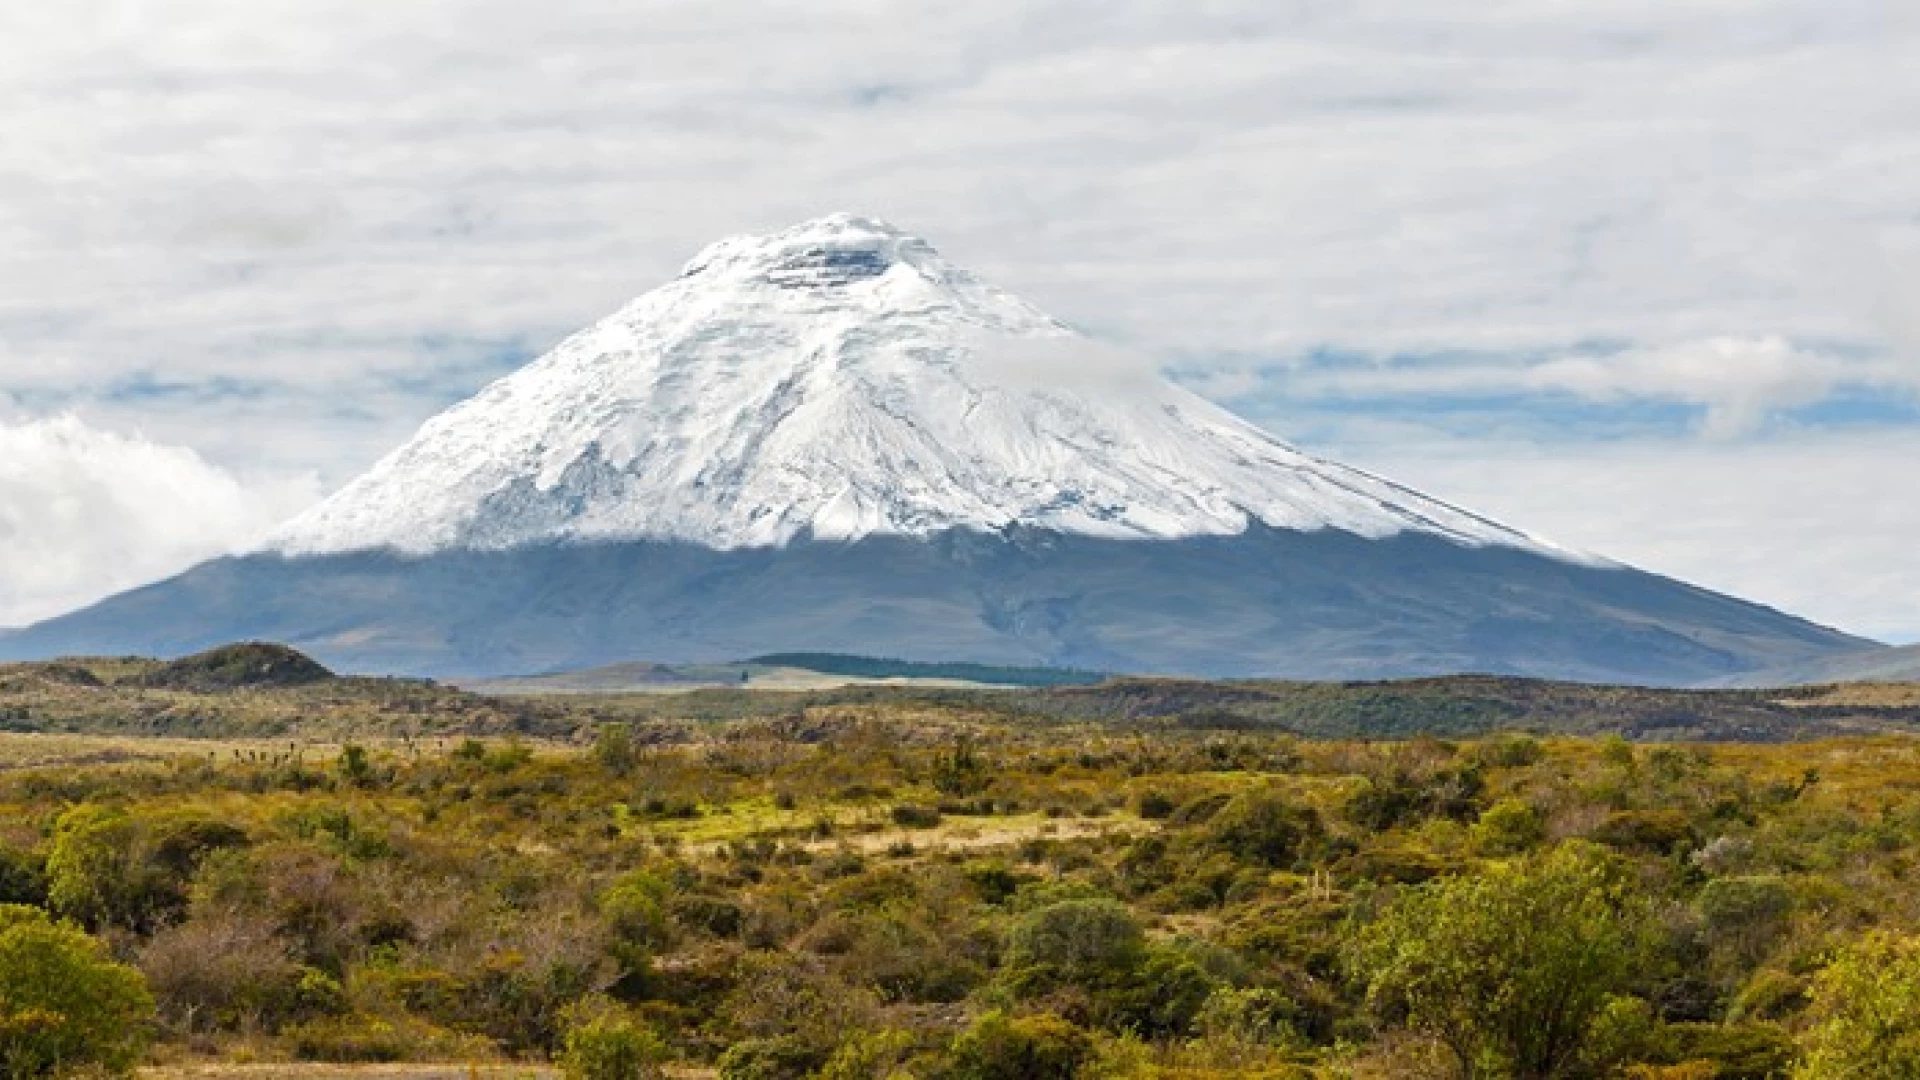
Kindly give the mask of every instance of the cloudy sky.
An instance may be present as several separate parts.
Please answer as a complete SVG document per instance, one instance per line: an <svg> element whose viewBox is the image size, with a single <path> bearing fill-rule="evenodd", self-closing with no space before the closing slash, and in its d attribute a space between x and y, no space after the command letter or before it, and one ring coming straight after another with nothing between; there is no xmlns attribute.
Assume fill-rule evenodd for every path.
<svg viewBox="0 0 1920 1080"><path fill-rule="evenodd" d="M670 275L706 241L843 209L884 217L932 239L946 254L1308 447L1377 470L1548 536L1890 640L1920 640L1920 63L1920 6L1893 0L990 0L956 2L442 0L65 0L0 7L0 626L34 619L239 545L352 475L431 414Z"/></svg>

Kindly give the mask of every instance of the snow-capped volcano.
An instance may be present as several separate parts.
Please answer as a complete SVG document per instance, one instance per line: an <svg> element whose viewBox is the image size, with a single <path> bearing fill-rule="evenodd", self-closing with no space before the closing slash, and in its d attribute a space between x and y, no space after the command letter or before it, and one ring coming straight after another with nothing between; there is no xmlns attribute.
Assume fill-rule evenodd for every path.
<svg viewBox="0 0 1920 1080"><path fill-rule="evenodd" d="M1378 478L1301 452L947 262L926 242L875 220L836 214L768 236L726 239L697 254L681 275L426 424L416 437L339 493L279 531L270 546L291 555L391 549L414 554L460 548L491 550L551 542L675 540L723 549L784 545L798 536L846 541L878 535L925 536L956 528L993 531L1019 525L1115 539L1239 534L1255 523L1295 530L1338 529L1368 537L1425 531L1464 543L1539 547L1527 536Z"/></svg>
<svg viewBox="0 0 1920 1080"><path fill-rule="evenodd" d="M1827 657L1868 644L1788 615L1598 559L1576 558L1518 532L1381 479L1301 452L943 260L927 243L876 221L841 215L709 246L677 277L425 425L415 438L277 534L266 551L206 563L172 579L0 638L0 658L76 654L180 654L243 639L286 641L339 670L441 676L506 676L634 660L715 661L794 651L1204 675L1354 678L1483 671L1608 681L1690 683Z"/></svg>

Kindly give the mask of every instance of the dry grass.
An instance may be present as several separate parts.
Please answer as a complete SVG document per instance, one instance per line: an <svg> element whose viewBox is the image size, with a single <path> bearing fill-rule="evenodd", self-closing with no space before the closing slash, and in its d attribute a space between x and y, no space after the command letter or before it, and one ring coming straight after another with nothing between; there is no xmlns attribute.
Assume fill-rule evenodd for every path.
<svg viewBox="0 0 1920 1080"><path fill-rule="evenodd" d="M0 731L0 771L37 768L155 764L189 757L221 763L296 754L311 764L330 761L340 753L342 741L295 738L196 738L140 735L97 735ZM379 753L445 755L462 740L448 737L408 738L374 738L351 740ZM570 743L522 739L517 741L537 757L578 753L580 748ZM505 740L491 738L480 741L496 746Z"/></svg>
<svg viewBox="0 0 1920 1080"><path fill-rule="evenodd" d="M311 760L326 760L338 754L339 744L278 739L233 740L146 736L106 736L42 733L0 732L0 770L71 766L103 766L164 762L184 758L210 759L224 762L253 755L266 756L298 751Z"/></svg>
<svg viewBox="0 0 1920 1080"><path fill-rule="evenodd" d="M109 736L6 732L0 734L0 769L15 769L66 766L91 766L164 761L181 757L231 757L235 753L284 752L289 744L283 740L228 741L144 736Z"/></svg>
<svg viewBox="0 0 1920 1080"><path fill-rule="evenodd" d="M551 1080L560 1071L541 1065L316 1065L301 1063L297 1065L161 1065L136 1071L139 1080Z"/></svg>
<svg viewBox="0 0 1920 1080"><path fill-rule="evenodd" d="M549 1065L404 1065L317 1065L310 1063L271 1065L205 1065L158 1065L137 1070L138 1080L554 1080L562 1073ZM715 1074L711 1068L669 1066L665 1073L675 1080L706 1080Z"/></svg>

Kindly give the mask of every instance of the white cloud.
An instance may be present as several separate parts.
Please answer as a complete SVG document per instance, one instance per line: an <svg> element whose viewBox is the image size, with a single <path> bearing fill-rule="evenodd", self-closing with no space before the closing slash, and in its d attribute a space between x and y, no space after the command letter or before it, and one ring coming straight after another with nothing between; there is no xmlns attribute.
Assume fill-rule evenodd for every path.
<svg viewBox="0 0 1920 1080"><path fill-rule="evenodd" d="M249 485L184 449L101 431L70 417L16 424L0 423L0 585L0 626L23 624L172 573L202 559L245 547L280 519L315 497L311 480Z"/></svg>
<svg viewBox="0 0 1920 1080"><path fill-rule="evenodd" d="M1400 440L1350 448L1350 459L1567 545L1760 602L1879 640L1920 641L1920 499L1914 499L1914 462L1920 462L1920 433L1831 435L1803 434L1763 444L1668 442L1550 447L1532 443L1427 441L1404 431Z"/></svg>

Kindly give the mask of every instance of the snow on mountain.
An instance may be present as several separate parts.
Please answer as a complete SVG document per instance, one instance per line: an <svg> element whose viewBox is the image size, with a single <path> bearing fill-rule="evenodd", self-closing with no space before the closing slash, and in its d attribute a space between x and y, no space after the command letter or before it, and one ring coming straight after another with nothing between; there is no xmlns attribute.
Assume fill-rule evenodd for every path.
<svg viewBox="0 0 1920 1080"><path fill-rule="evenodd" d="M1023 525L1104 538L1165 538L1239 534L1258 522L1289 530L1335 529L1370 537L1427 532L1470 546L1496 545L1564 555L1537 539L1381 479L1299 451L944 260L928 243L875 220L836 214L767 236L726 239L698 254L679 276L424 425L413 440L276 534L268 548L297 556L381 549L417 554L588 541L671 540L724 549L779 547L798 538L841 540Z"/></svg>

